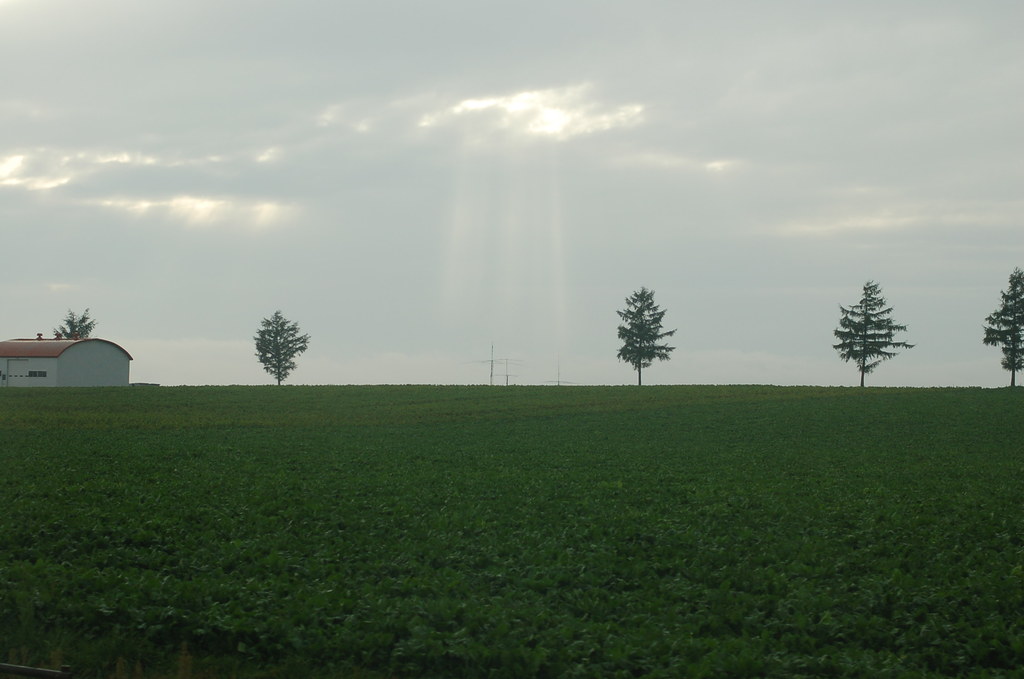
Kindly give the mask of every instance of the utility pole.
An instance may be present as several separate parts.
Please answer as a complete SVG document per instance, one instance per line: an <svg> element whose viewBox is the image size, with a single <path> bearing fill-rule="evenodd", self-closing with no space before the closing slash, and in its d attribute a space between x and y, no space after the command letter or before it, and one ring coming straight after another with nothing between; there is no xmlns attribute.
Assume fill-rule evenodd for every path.
<svg viewBox="0 0 1024 679"><path fill-rule="evenodd" d="M495 371L495 364L501 362L505 362L505 370L506 386L508 386L508 378L513 375L509 375L509 363L519 363L520 361L508 358L495 358L494 345L492 342L491 347L490 359L471 361L473 363L485 363L489 364L489 385L494 387Z"/></svg>
<svg viewBox="0 0 1024 679"><path fill-rule="evenodd" d="M505 367L505 386L509 386L509 378L516 375L510 374L509 369L509 363L516 363L520 362L513 359L505 358L503 359L498 359L504 361Z"/></svg>
<svg viewBox="0 0 1024 679"><path fill-rule="evenodd" d="M557 386L566 385L572 385L579 384L575 382L565 381L561 380L560 361L560 354L556 360L556 380L552 381L547 381L548 384L553 383Z"/></svg>

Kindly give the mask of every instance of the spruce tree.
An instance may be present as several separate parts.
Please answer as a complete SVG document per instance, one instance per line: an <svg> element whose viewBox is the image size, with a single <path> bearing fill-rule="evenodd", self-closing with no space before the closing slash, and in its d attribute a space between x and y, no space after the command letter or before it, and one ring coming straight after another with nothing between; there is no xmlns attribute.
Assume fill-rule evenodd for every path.
<svg viewBox="0 0 1024 679"><path fill-rule="evenodd" d="M90 312L88 308L79 316L69 309L61 325L53 330L55 337L61 337L65 339L82 339L89 338L97 323L95 320L90 317Z"/></svg>
<svg viewBox="0 0 1024 679"><path fill-rule="evenodd" d="M625 324L618 326L618 338L624 342L617 355L619 359L633 366L638 375L638 386L642 386L642 369L651 366L654 360L667 360L674 347L658 343L661 339L674 335L676 330L661 332L662 321L666 311L659 308L654 302L654 292L643 287L626 299L626 310L616 311Z"/></svg>
<svg viewBox="0 0 1024 679"><path fill-rule="evenodd" d="M842 361L853 361L857 366L860 373L860 387L865 385L865 375L872 372L881 362L892 358L898 354L890 349L899 348L912 348L914 345L894 340L895 333L907 331L907 326L895 323L890 317L893 307L887 307L879 285L871 280L864 284L861 301L857 304L847 307L840 305L841 315L839 326L833 333L840 342L832 346L838 351Z"/></svg>
<svg viewBox="0 0 1024 679"><path fill-rule="evenodd" d="M296 367L295 357L307 349L310 338L309 334L301 334L297 323L288 321L278 309L271 317L262 320L260 329L254 339L256 343L256 356L266 371L273 376L279 386Z"/></svg>
<svg viewBox="0 0 1024 679"><path fill-rule="evenodd" d="M984 344L1002 347L1003 358L1001 362L1002 367L1011 372L1010 387L1016 386L1016 372L1024 369L1024 272L1018 267L1010 274L1008 290L1001 292L1001 306L985 319L987 323L984 327Z"/></svg>

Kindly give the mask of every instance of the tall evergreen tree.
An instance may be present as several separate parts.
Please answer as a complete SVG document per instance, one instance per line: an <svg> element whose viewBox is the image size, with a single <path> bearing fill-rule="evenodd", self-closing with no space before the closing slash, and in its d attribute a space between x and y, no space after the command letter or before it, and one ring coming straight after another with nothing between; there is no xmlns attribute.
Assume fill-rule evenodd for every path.
<svg viewBox="0 0 1024 679"><path fill-rule="evenodd" d="M654 360L668 360L675 347L657 343L662 339L674 335L676 330L662 332L662 321L666 311L659 308L654 302L654 292L643 287L626 298L626 309L616 312L625 323L618 327L618 338L624 342L617 355L619 359L633 366L638 375L638 386L642 385L642 369L651 366Z"/></svg>
<svg viewBox="0 0 1024 679"><path fill-rule="evenodd" d="M55 336L59 336L68 339L82 339L89 338L97 322L90 317L88 308L80 315L76 315L70 308L62 322L64 323L53 330Z"/></svg>
<svg viewBox="0 0 1024 679"><path fill-rule="evenodd" d="M987 324L984 328L984 344L1002 347L1003 358L1001 362L1002 367L1011 372L1010 387L1016 386L1016 372L1024 369L1024 272L1018 267L1010 274L1008 290L1001 292L1001 306L985 319Z"/></svg>
<svg viewBox="0 0 1024 679"><path fill-rule="evenodd" d="M907 326L895 323L890 317L893 307L887 307L879 285L871 280L864 284L861 301L857 304L847 307L840 305L841 315L839 326L833 333L840 342L832 346L838 351L842 361L853 361L859 369L861 388L865 383L865 375L872 372L881 362L892 358L898 354L890 349L899 348L912 348L914 345L894 340L895 333L907 331Z"/></svg>
<svg viewBox="0 0 1024 679"><path fill-rule="evenodd" d="M271 317L262 320L260 329L254 339L256 343L256 356L266 371L274 377L280 385L296 367L295 357L307 350L310 339L309 334L301 334L298 324L287 320L279 309Z"/></svg>

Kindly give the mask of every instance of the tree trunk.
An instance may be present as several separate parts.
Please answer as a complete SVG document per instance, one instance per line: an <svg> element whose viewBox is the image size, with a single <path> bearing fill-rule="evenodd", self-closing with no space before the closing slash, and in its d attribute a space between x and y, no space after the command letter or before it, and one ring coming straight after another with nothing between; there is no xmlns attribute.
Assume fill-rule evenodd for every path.
<svg viewBox="0 0 1024 679"><path fill-rule="evenodd" d="M863 369L863 367L860 372L860 387L864 387L865 385L865 373Z"/></svg>
<svg viewBox="0 0 1024 679"><path fill-rule="evenodd" d="M1010 387L1015 387L1015 381L1016 371L1011 371L1011 380Z"/></svg>
<svg viewBox="0 0 1024 679"><path fill-rule="evenodd" d="M642 370L641 366L637 366L638 380L638 386L642 386Z"/></svg>

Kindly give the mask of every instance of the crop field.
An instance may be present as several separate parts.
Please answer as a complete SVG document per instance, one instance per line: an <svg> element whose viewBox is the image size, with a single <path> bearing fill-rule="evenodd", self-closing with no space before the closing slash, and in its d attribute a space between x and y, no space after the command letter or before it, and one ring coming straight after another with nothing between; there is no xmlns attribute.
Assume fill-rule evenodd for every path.
<svg viewBox="0 0 1024 679"><path fill-rule="evenodd" d="M68 663L80 678L256 677L1022 677L1024 665L1024 390L773 387L389 387L208 387L0 390L0 660L37 666Z"/></svg>

